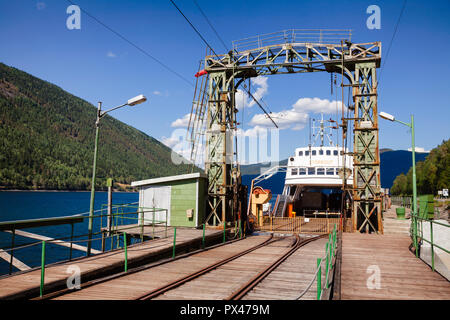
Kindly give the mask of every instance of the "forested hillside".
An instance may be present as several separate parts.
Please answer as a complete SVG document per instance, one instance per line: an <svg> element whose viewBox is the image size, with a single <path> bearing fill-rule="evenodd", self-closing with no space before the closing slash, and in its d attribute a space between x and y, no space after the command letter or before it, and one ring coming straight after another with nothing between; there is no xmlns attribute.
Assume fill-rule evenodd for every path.
<svg viewBox="0 0 450 320"><path fill-rule="evenodd" d="M96 109L93 105L68 93L55 85L39 79L19 70L0 63L0 189L56 189L83 190L90 189L94 145ZM171 160L171 150L160 142L138 130L107 115L102 119L101 123L97 169L97 188L104 188L106 178L111 177L120 183L127 184L135 180L186 173L188 169L188 165L174 165Z"/></svg>
<svg viewBox="0 0 450 320"><path fill-rule="evenodd" d="M418 194L437 194L437 191L450 187L450 139L449 139L431 151L425 160L416 164L416 176L417 190ZM402 174L398 175L394 181L391 193L395 195L412 195L412 166L406 175Z"/></svg>

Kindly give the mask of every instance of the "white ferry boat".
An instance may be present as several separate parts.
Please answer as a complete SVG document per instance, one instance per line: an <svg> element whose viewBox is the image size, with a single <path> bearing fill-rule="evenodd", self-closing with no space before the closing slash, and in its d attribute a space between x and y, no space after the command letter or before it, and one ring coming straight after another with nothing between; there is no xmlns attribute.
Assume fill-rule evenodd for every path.
<svg viewBox="0 0 450 320"><path fill-rule="evenodd" d="M320 136L320 146L314 146L313 143L306 147L296 148L293 156L289 157L287 165L285 183L282 195L278 196L272 215L282 217L302 216L306 217L311 216L318 217L332 215L339 215L342 207L342 198L343 174L345 169L346 175L346 181L347 185L353 185L353 157L348 154L348 149L343 147L333 145L330 133L326 133L324 129L337 129L337 127L331 126L324 126L326 121L334 121L330 120L323 121L323 115L317 132L313 135L316 139ZM325 138L327 138L329 146L324 145Z"/></svg>

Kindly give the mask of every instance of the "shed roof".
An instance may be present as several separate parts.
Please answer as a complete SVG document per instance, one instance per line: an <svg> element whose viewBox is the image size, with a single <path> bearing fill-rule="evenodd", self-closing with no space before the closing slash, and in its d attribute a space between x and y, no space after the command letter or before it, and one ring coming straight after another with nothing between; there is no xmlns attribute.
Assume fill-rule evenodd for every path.
<svg viewBox="0 0 450 320"><path fill-rule="evenodd" d="M131 186L135 187L151 185L159 184L173 181L177 181L189 179L202 178L207 178L206 174L198 172L196 173L186 174L173 176L163 177L131 182Z"/></svg>

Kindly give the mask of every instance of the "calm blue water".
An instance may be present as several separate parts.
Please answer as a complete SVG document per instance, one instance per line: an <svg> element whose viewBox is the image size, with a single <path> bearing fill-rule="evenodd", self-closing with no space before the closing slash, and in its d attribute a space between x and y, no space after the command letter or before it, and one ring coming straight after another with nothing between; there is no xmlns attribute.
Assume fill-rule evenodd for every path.
<svg viewBox="0 0 450 320"><path fill-rule="evenodd" d="M90 192L32 192L6 191L0 193L0 222L8 221L67 216L83 213L88 213L90 201ZM31 267L39 266L41 262L41 245L39 240L15 235L15 247L33 243L39 243L27 248L16 250L13 256ZM71 225L62 225L60 226L51 226L23 229L25 231L57 239L66 238L70 241ZM271 200L272 206L276 200L276 195L282 193L286 173L279 173L267 180L258 184L272 191L273 196ZM69 248L49 243L46 246L46 263L52 263L69 258ZM113 204L120 204L138 202L138 193L113 193ZM12 237L10 233L0 232L0 249L7 249L11 248L11 241ZM95 210L101 209L107 202L107 192L96 192L95 205ZM74 225L74 235L86 235L88 230L88 218L82 222ZM0 275L9 273L9 263L0 258ZM252 179L257 175L245 175L242 183L250 187ZM94 219L93 232L100 231L100 219ZM72 258L84 256L84 252L77 250L72 250ZM101 240L96 240L91 244L94 249L101 250ZM81 240L88 238L84 236L74 239ZM107 248L110 248L110 242L107 240ZM81 242L80 245L86 246L86 242ZM100 238L99 234L93 238ZM13 267L13 272L18 270ZM106 224L105 219L102 226ZM126 219L123 223L127 223ZM131 223L135 221L127 221Z"/></svg>
<svg viewBox="0 0 450 320"><path fill-rule="evenodd" d="M9 191L5 192L0 192L0 222L16 220L35 219L52 217L67 216L89 212L90 192L20 192ZM40 265L41 253L41 244L31 247L15 251L14 256L26 264L33 267ZM60 226L54 226L24 229L24 231L35 233L54 238L59 238L70 237L71 231L70 225L64 225ZM46 263L50 263L69 258L69 248L51 244L46 245ZM138 193L113 193L113 204L121 204L138 202ZM0 232L0 248L7 249L11 247L11 233ZM95 205L95 210L101 209L102 205L107 203L107 192L96 192ZM88 218L81 223L75 224L74 229L74 235L80 235L87 234L88 226ZM15 246L39 242L38 240L28 238L16 235L15 240ZM0 275L9 272L9 263L0 258ZM94 219L93 228L94 232L100 230L100 219ZM73 250L72 257L78 257L86 254L83 251ZM100 250L102 241L98 240L93 242L92 247ZM79 245L86 246L85 242ZM12 271L18 271L14 267ZM87 237L81 237L80 239L84 239ZM105 219L102 224L105 225ZM99 235L93 238L100 237Z"/></svg>

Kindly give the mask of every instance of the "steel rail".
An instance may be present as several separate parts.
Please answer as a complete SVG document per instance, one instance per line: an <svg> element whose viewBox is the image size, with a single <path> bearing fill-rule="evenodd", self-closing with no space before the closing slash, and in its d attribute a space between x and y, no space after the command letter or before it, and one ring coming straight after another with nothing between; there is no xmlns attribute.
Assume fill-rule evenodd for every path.
<svg viewBox="0 0 450 320"><path fill-rule="evenodd" d="M305 245L309 243L318 239L323 238L328 235L324 235L318 236L301 241L299 236L296 234L296 241L292 248L289 250L282 256L264 270L259 273L240 288L227 297L225 300L239 300L243 297L249 292L257 285L267 276L282 263L290 256L300 248Z"/></svg>
<svg viewBox="0 0 450 320"><path fill-rule="evenodd" d="M81 284L82 286L81 290L91 287L95 285L127 276L131 274L137 273L143 271L175 261L181 259L189 257L202 252L209 251L216 248L239 241L243 240L244 239L239 239L231 240L227 242L214 245L201 249L193 251L177 256L174 258L169 258L135 267L131 269L126 272L121 272L91 280ZM52 292L47 294L42 297L38 297L31 300L44 300L51 299L68 294L72 293L74 291L65 287L64 289ZM272 235L269 239L262 243L263 244L272 240Z"/></svg>
<svg viewBox="0 0 450 320"><path fill-rule="evenodd" d="M209 272L223 265L232 261L249 253L265 246L274 242L281 240L281 238L273 239L273 235L270 235L270 238L263 242L255 246L230 257L224 259L218 262L208 266L200 270L168 284L154 290L136 299L139 300L149 300L160 295L181 285L192 280Z"/></svg>

